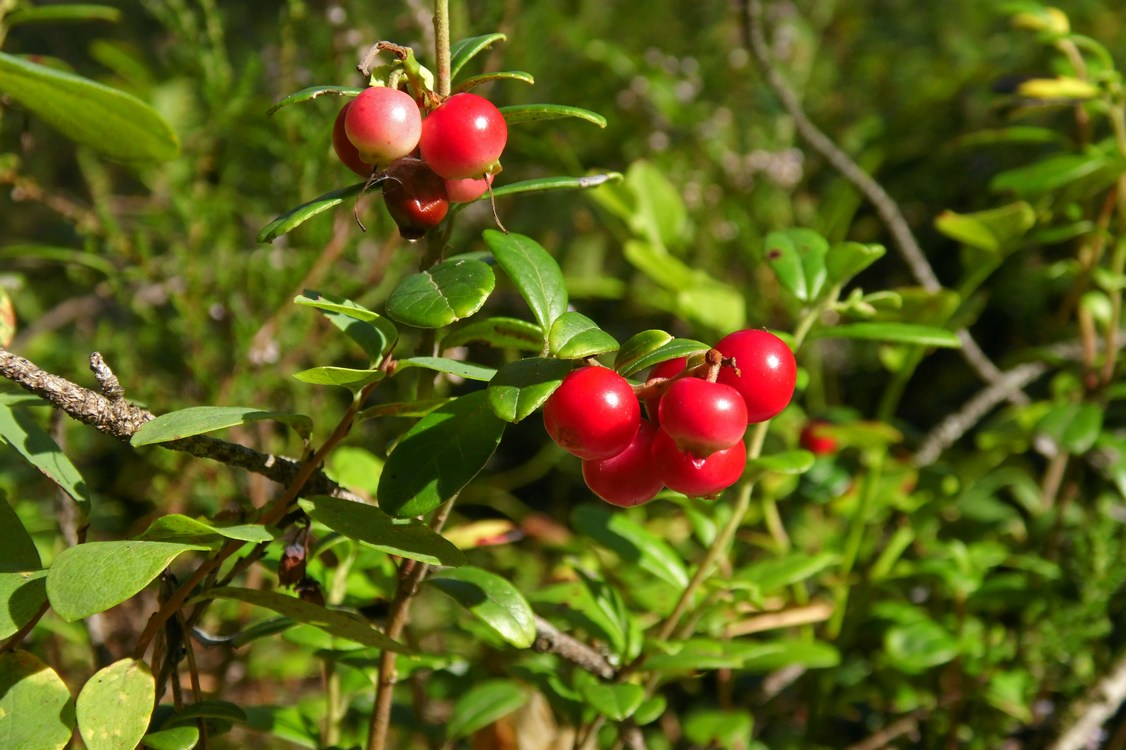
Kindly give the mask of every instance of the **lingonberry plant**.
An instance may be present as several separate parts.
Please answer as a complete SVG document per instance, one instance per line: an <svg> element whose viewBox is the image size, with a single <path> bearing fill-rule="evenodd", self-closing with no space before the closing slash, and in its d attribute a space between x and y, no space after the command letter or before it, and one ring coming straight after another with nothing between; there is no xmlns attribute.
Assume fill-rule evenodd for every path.
<svg viewBox="0 0 1126 750"><path fill-rule="evenodd" d="M871 2L764 9L760 0L685 10L668 4L465 4L454 12L441 0L420 26L417 5L284 2L282 12L208 1L146 3L161 43L100 40L89 48L111 88L30 56L0 52L2 111L0 181L27 212L0 202L12 243L0 255L0 398L0 609L0 744L16 748L554 748L1031 747L1081 748L1126 700L1121 640L1126 464L1118 373L1126 248L1126 95L1113 55L1059 10L1024 1L1003 5L1020 34L1000 35L994 4L969 3L941 14L918 6L892 35ZM19 30L32 22L116 19L113 8L0 2L0 45L23 52L54 37ZM925 253L893 198L813 123L844 116L845 141L911 200L913 220L936 214ZM1023 73L1038 66L1051 73L983 86L976 76L1001 59ZM97 341L91 390L73 354ZM989 130L971 136L951 129L975 118ZM958 90L960 118L936 117ZM903 262L873 242L886 232ZM797 97L782 60L808 87ZM1050 57L1032 57L1029 30ZM853 63L897 56L896 67ZM981 202L985 182L1002 204Z"/></svg>

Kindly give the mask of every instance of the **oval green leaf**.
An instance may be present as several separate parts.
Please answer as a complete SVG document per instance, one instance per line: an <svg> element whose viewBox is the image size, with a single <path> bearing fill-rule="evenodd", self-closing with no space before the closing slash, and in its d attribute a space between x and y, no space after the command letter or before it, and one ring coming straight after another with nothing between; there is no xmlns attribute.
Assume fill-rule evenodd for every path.
<svg viewBox="0 0 1126 750"><path fill-rule="evenodd" d="M193 750L199 742L199 728L194 726L181 726L150 733L143 736L143 746L152 750Z"/></svg>
<svg viewBox="0 0 1126 750"><path fill-rule="evenodd" d="M506 422L519 422L537 410L559 386L564 378L572 369L572 364L565 360L550 358L528 358L504 365L491 380L487 389L488 402L494 414Z"/></svg>
<svg viewBox="0 0 1126 750"><path fill-rule="evenodd" d="M446 737L450 740L462 739L508 715L521 707L527 702L528 695L520 685L512 680L494 679L477 684L457 698L446 726Z"/></svg>
<svg viewBox="0 0 1126 750"><path fill-rule="evenodd" d="M973 213L961 214L946 210L935 219L935 228L943 234L964 244L990 252L998 252L1004 249L1009 249L1036 224L1035 210L1026 202L1021 201L996 208Z"/></svg>
<svg viewBox="0 0 1126 750"><path fill-rule="evenodd" d="M518 648L529 648L536 638L534 616L531 607L520 593L509 581L483 569L471 566L464 566L442 572L428 579L429 583L445 593L471 612L509 643Z"/></svg>
<svg viewBox="0 0 1126 750"><path fill-rule="evenodd" d="M832 246L826 256L825 263L829 282L835 284L844 284L884 255L887 250L881 245L868 243L844 242Z"/></svg>
<svg viewBox="0 0 1126 750"><path fill-rule="evenodd" d="M461 39L452 44L450 50L450 74L451 80L455 79L462 68L477 55L495 43L507 40L507 35L500 33L489 34Z"/></svg>
<svg viewBox="0 0 1126 750"><path fill-rule="evenodd" d="M0 443L8 445L28 463L46 476L75 501L83 515L89 514L92 498L88 487L76 468L47 431L40 427L24 409L0 405Z"/></svg>
<svg viewBox="0 0 1126 750"><path fill-rule="evenodd" d="M552 104L525 104L521 105L512 105L499 108L506 121L509 125L527 122L572 118L583 120L596 125L601 128L605 128L607 124L606 118L595 112L580 107Z"/></svg>
<svg viewBox="0 0 1126 750"><path fill-rule="evenodd" d="M132 597L146 587L177 557L185 552L205 550L206 546L190 544L136 540L122 541L90 542L65 549L57 556L48 570L46 589L53 610L66 621L74 621L108 609Z"/></svg>
<svg viewBox="0 0 1126 750"><path fill-rule="evenodd" d="M465 554L442 536L425 525L415 521L397 522L377 507L330 496L316 496L299 501L301 505L312 518L346 537L360 541L382 551L398 556L417 560L432 565L457 566L465 564Z"/></svg>
<svg viewBox="0 0 1126 750"><path fill-rule="evenodd" d="M198 599L226 599L239 601L271 610L299 622L310 625L335 636L378 649L406 654L409 650L403 645L389 638L360 615L343 610L331 609L291 596L273 591L265 591L234 587L220 587L207 592Z"/></svg>
<svg viewBox="0 0 1126 750"><path fill-rule="evenodd" d="M626 365L615 368L624 376L628 376L664 361L681 357L690 357L697 354L703 354L711 348L708 344L695 340L678 338L670 341L653 350L649 351L634 358Z"/></svg>
<svg viewBox="0 0 1126 750"><path fill-rule="evenodd" d="M1111 179L1113 170L1106 169L1111 163L1107 156L1094 148L1083 153L1055 154L1031 164L999 173L990 181L990 189L996 192L1008 191L1020 196L1033 197L1054 191L1069 184L1103 172L1106 179Z"/></svg>
<svg viewBox="0 0 1126 750"><path fill-rule="evenodd" d="M1037 426L1038 431L1046 435L1068 453L1083 454L1094 445L1102 430L1104 411L1099 405L1091 403L1071 403L1054 407L1042 417Z"/></svg>
<svg viewBox="0 0 1126 750"><path fill-rule="evenodd" d="M132 437L130 442L134 447L166 442L261 420L268 419L281 422L290 426L303 437L308 437L312 430L312 420L304 415L260 410L247 407L223 407L203 406L189 408L161 415L142 425Z"/></svg>
<svg viewBox="0 0 1126 750"><path fill-rule="evenodd" d="M797 228L771 232L766 238L762 251L763 257L774 272L781 285L802 302L811 302L817 299L823 288L827 275L825 260L829 250L829 243L813 230Z"/></svg>
<svg viewBox="0 0 1126 750"><path fill-rule="evenodd" d="M480 259L455 257L403 279L389 297L386 308L387 314L396 321L420 328L440 328L471 315L479 310L493 290L495 279L492 269Z"/></svg>
<svg viewBox="0 0 1126 750"><path fill-rule="evenodd" d="M576 312L568 311L559 316L552 325L548 335L549 349L555 357L567 360L581 359L618 350L619 344L612 336L604 331L592 320L586 316Z"/></svg>
<svg viewBox="0 0 1126 750"><path fill-rule="evenodd" d="M488 382L496 373L496 369L463 361L439 357L413 357L397 361L397 369L417 367L450 374L469 380Z"/></svg>
<svg viewBox="0 0 1126 750"><path fill-rule="evenodd" d="M955 333L941 328L915 324L891 322L864 322L834 326L815 330L811 335L815 338L845 338L880 341L892 343L911 344L930 347L953 348L960 348L961 342Z"/></svg>
<svg viewBox="0 0 1126 750"><path fill-rule="evenodd" d="M636 361L642 357L657 351L663 346L672 341L674 337L665 331L657 329L649 329L638 333L629 338L619 349L614 362L614 368L620 372L628 369Z"/></svg>
<svg viewBox="0 0 1126 750"><path fill-rule="evenodd" d="M0 571L17 571L36 570L42 567L41 559L34 542L18 515L6 499L5 493L0 489Z"/></svg>
<svg viewBox="0 0 1126 750"><path fill-rule="evenodd" d="M538 325L518 319L505 317L496 317L483 320L472 321L448 333L442 340L442 348L450 348L473 342L481 342L497 348L503 348L539 352L544 348L544 331Z"/></svg>
<svg viewBox="0 0 1126 750"><path fill-rule="evenodd" d="M894 667L901 671L911 674L917 674L951 661L958 656L960 650L957 638L931 619L921 619L912 623L894 626L887 631L884 638L884 647L888 658Z"/></svg>
<svg viewBox="0 0 1126 750"><path fill-rule="evenodd" d="M0 615L0 640L6 639L12 636L33 619L47 600L45 581L47 573L44 569L34 571L10 572L0 573Z"/></svg>
<svg viewBox="0 0 1126 750"><path fill-rule="evenodd" d="M585 702L601 714L615 721L624 721L635 713L645 699L645 689L640 685L630 683L622 684L609 684L597 682L589 682L583 684L580 689L581 694Z"/></svg>
<svg viewBox="0 0 1126 750"><path fill-rule="evenodd" d="M494 73L487 73L464 79L454 86L451 93L457 93L468 91L477 86L500 80L514 80L531 85L534 84L534 77L529 73L522 71L499 71Z"/></svg>
<svg viewBox="0 0 1126 750"><path fill-rule="evenodd" d="M79 731L88 750L134 750L145 734L150 722L155 700L155 680L146 663L140 660L122 659L96 672L84 685L76 700L76 715Z"/></svg>
<svg viewBox="0 0 1126 750"><path fill-rule="evenodd" d="M495 187L491 192L494 199L521 194L594 188L602 185L619 181L623 179L623 174L612 172L579 177L556 176L526 180ZM490 199L487 193L476 200L482 201Z"/></svg>
<svg viewBox="0 0 1126 750"><path fill-rule="evenodd" d="M498 262L529 306L538 323L545 331L550 329L555 320L567 310L568 297L561 269L553 257L538 243L529 237L515 233L507 234L489 228L483 234L483 239Z"/></svg>
<svg viewBox="0 0 1126 750"><path fill-rule="evenodd" d="M348 199L358 195L365 189L366 183L362 182L347 187L331 191L298 206L280 215L264 227L257 236L256 241L266 243L271 242L278 237L289 232L315 216L336 206Z"/></svg>
<svg viewBox="0 0 1126 750"><path fill-rule="evenodd" d="M790 475L799 475L804 473L814 466L815 458L814 453L804 450L793 450L761 457L748 461L748 469L764 472L772 472Z"/></svg>
<svg viewBox="0 0 1126 750"><path fill-rule="evenodd" d="M293 373L293 377L302 382L318 385L331 385L343 387L355 393L371 383L381 380L386 376L382 370L364 370L330 366L321 366Z"/></svg>
<svg viewBox="0 0 1126 750"><path fill-rule="evenodd" d="M719 709L705 709L692 711L684 718L683 729L685 738L694 744L703 747L734 747L744 738L752 736L753 724L753 716L749 712L739 711L727 711Z"/></svg>
<svg viewBox="0 0 1126 750"><path fill-rule="evenodd" d="M0 654L0 736L5 748L22 748L40 750L60 750L69 744L74 725L74 708L71 695L66 685L54 670L27 651L18 650Z"/></svg>
<svg viewBox="0 0 1126 750"><path fill-rule="evenodd" d="M380 478L377 496L380 507L393 515L404 517L426 514L455 495L480 472L497 448L506 424L495 416L487 403L485 391L476 391L460 397L437 408L426 415L400 440L387 460Z"/></svg>
<svg viewBox="0 0 1126 750"><path fill-rule="evenodd" d="M348 299L333 296L310 290L306 291L293 300L296 304L320 310L333 324L355 342L366 352L373 363L381 361L393 348L398 339L398 333L393 323L389 320Z"/></svg>
<svg viewBox="0 0 1126 750"><path fill-rule="evenodd" d="M322 85L308 87L282 98L267 110L267 115L272 115L281 109L292 104L306 102L327 94L348 97L354 97L362 92L364 88L330 85Z"/></svg>
<svg viewBox="0 0 1126 750"><path fill-rule="evenodd" d="M623 513L594 505L587 504L576 507L572 517L575 528L596 542L616 553L623 560L636 565L678 589L682 589L687 586L689 578L682 559L664 540L635 522Z"/></svg>
<svg viewBox="0 0 1126 750"><path fill-rule="evenodd" d="M9 27L31 23L50 23L95 21L116 22L120 20L121 13L120 9L104 5L78 3L74 4L64 3L65 4L18 8L5 17L5 22Z"/></svg>
<svg viewBox="0 0 1126 750"><path fill-rule="evenodd" d="M179 145L175 134L166 121L150 106L133 96L88 79L41 65L4 53L0 53L0 90L25 109L73 141L88 146L112 159L130 162L153 161L169 161L179 154Z"/></svg>
<svg viewBox="0 0 1126 750"><path fill-rule="evenodd" d="M148 541L162 541L192 544L212 544L223 539L230 539L255 543L267 543L275 540L275 534L265 527L257 524L244 524L225 526L219 526L179 514L171 514L155 519L139 538Z"/></svg>
<svg viewBox="0 0 1126 750"><path fill-rule="evenodd" d="M734 576L734 581L754 585L763 596L780 589L811 578L836 564L838 557L835 553L824 553L813 555L795 552L779 559L757 562L741 570Z"/></svg>

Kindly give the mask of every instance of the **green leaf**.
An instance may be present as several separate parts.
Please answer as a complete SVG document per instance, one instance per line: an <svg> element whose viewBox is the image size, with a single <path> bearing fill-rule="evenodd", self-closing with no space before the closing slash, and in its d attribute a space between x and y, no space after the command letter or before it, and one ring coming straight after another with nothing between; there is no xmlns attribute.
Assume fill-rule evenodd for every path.
<svg viewBox="0 0 1126 750"><path fill-rule="evenodd" d="M55 559L48 570L47 581L47 594L53 610L66 621L71 622L108 609L134 596L156 578L177 557L185 552L207 550L204 546L191 544L130 540L126 541L90 542L65 549Z"/></svg>
<svg viewBox="0 0 1126 750"><path fill-rule="evenodd" d="M844 242L833 245L830 249L825 259L825 264L829 283L841 285L850 280L885 254L886 250L883 246L876 244L866 244L854 242Z"/></svg>
<svg viewBox="0 0 1126 750"><path fill-rule="evenodd" d="M220 700L202 700L183 707L161 724L162 730L180 726L195 724L201 719L209 720L228 725L235 722L242 723L247 722L247 714L241 707L231 702Z"/></svg>
<svg viewBox="0 0 1126 750"><path fill-rule="evenodd" d="M122 659L96 672L84 685L77 698L75 708L78 728L88 750L135 750L148 728L155 701L155 680L147 664L140 660Z"/></svg>
<svg viewBox="0 0 1126 750"><path fill-rule="evenodd" d="M645 356L653 353L659 350L674 339L672 335L662 330L656 329L649 329L638 333L630 337L619 349L614 362L614 368L620 373L627 371L636 371L630 369L634 362Z"/></svg>
<svg viewBox="0 0 1126 750"><path fill-rule="evenodd" d="M470 322L448 333L442 340L442 348L450 348L473 342L483 342L493 347L538 352L542 350L544 345L544 332L540 326L523 320L505 317L496 317Z"/></svg>
<svg viewBox="0 0 1126 750"><path fill-rule="evenodd" d="M840 662L839 652L829 643L787 639L746 641L718 640L698 638L681 642L668 642L662 646L669 652L652 656L646 660L646 668L668 672L676 672L724 669L738 669L755 672L769 672L789 666L801 666L809 668L825 668L835 666Z"/></svg>
<svg viewBox="0 0 1126 750"><path fill-rule="evenodd" d="M452 44L450 48L450 77L453 81L466 63L495 43L506 41L507 37L501 33L492 33L479 36L460 39Z"/></svg>
<svg viewBox="0 0 1126 750"><path fill-rule="evenodd" d="M321 366L293 373L292 377L302 382L318 385L331 385L343 387L355 393L371 383L384 379L385 374L382 370L358 369L330 366Z"/></svg>
<svg viewBox="0 0 1126 750"><path fill-rule="evenodd" d="M559 386L564 378L572 370L572 364L565 360L549 358L528 358L504 365L491 380L486 392L489 405L495 415L506 422L519 422L540 408Z"/></svg>
<svg viewBox="0 0 1126 750"><path fill-rule="evenodd" d="M275 534L260 524L243 524L226 526L216 525L179 514L169 514L156 519L150 525L138 538L147 541L161 541L191 544L210 544L223 539L231 539L255 543L267 543L276 539Z"/></svg>
<svg viewBox="0 0 1126 750"><path fill-rule="evenodd" d="M763 258L773 270L781 285L803 303L814 302L822 292L827 276L825 260L829 250L829 242L812 230L799 228L772 232L766 238L762 251Z"/></svg>
<svg viewBox="0 0 1126 750"><path fill-rule="evenodd" d="M661 250L677 246L684 237L688 228L688 213L679 187L670 180L663 169L648 161L635 161L627 171L624 186L630 194L632 209L627 215L623 216L635 234Z"/></svg>
<svg viewBox="0 0 1126 750"><path fill-rule="evenodd" d="M312 430L312 420L304 415L260 410L249 407L226 407L202 406L188 408L160 415L142 425L132 437L130 442L134 447L171 441L248 423L268 419L278 421L290 426L303 437L308 437Z"/></svg>
<svg viewBox="0 0 1126 750"><path fill-rule="evenodd" d="M633 715L645 699L645 689L640 685L630 683L620 684L609 684L597 682L586 682L580 688L581 694L586 703L601 714L615 721L623 721Z"/></svg>
<svg viewBox="0 0 1126 750"><path fill-rule="evenodd" d="M61 750L69 744L74 725L74 706L68 687L54 670L27 651L19 650L0 654L0 747L31 750Z"/></svg>
<svg viewBox="0 0 1126 750"><path fill-rule="evenodd" d="M993 209L967 214L959 214L948 210L939 215L935 221L935 228L943 234L972 247L994 253L1010 248L1028 232L1035 224L1036 218L1034 210L1028 203L1021 201Z"/></svg>
<svg viewBox="0 0 1126 750"><path fill-rule="evenodd" d="M88 487L77 470L51 436L22 408L13 409L0 405L0 443L6 444L18 453L27 462L46 476L75 501L84 516L90 512L92 498Z"/></svg>
<svg viewBox="0 0 1126 750"><path fill-rule="evenodd" d="M396 321L420 328L440 328L471 315L479 310L494 288L495 278L492 270L485 262L472 258L453 257L426 270L403 279L391 294L386 307L387 314Z"/></svg>
<svg viewBox="0 0 1126 750"><path fill-rule="evenodd" d="M624 178L620 173L610 172L579 177L559 176L531 179L503 185L493 188L492 195L494 199L531 193L550 192L560 190L588 189L619 181ZM487 193L477 199L481 201L490 200Z"/></svg>
<svg viewBox="0 0 1126 750"><path fill-rule="evenodd" d="M84 266L103 274L108 277L112 277L118 272L113 263L98 255L69 248L47 245L22 243L3 246L0 250L0 257L7 259L25 258L31 261L50 262L68 265Z"/></svg>
<svg viewBox="0 0 1126 750"><path fill-rule="evenodd" d="M340 204L346 200L358 195L365 189L366 183L362 182L331 191L298 206L280 215L261 229L255 240L265 243L271 242L278 237L289 232L315 216Z"/></svg>
<svg viewBox="0 0 1126 750"><path fill-rule="evenodd" d="M529 122L570 118L584 120L596 125L601 128L605 128L607 124L606 118L599 114L583 108L571 106L552 104L524 104L505 106L499 108L508 125Z"/></svg>
<svg viewBox="0 0 1126 750"><path fill-rule="evenodd" d="M390 554L417 560L432 565L459 566L466 562L464 553L442 536L425 525L415 521L405 523L397 522L377 507L330 496L316 496L300 501L301 506L315 520L349 538L357 540Z"/></svg>
<svg viewBox="0 0 1126 750"><path fill-rule="evenodd" d="M41 559L33 540L15 511L6 499L5 493L0 489L0 571L14 571L37 570L42 567Z"/></svg>
<svg viewBox="0 0 1126 750"><path fill-rule="evenodd" d="M555 259L533 239L519 234L507 234L490 229L483 232L483 239L496 259L531 309L536 320L545 331L549 330L556 319L567 311L568 297L562 273Z"/></svg>
<svg viewBox="0 0 1126 750"><path fill-rule="evenodd" d="M762 596L786 587L809 579L836 564L839 556L834 553L822 553L815 555L795 552L778 559L764 561L755 563L742 569L734 576L733 580L742 583L753 584Z"/></svg>
<svg viewBox="0 0 1126 750"><path fill-rule="evenodd" d="M884 639L884 649L889 660L896 669L911 674L918 674L951 661L958 656L960 649L957 639L949 632L933 620L925 617L914 622L891 627L886 633Z"/></svg>
<svg viewBox="0 0 1126 750"><path fill-rule="evenodd" d="M840 325L816 330L810 335L815 338L844 338L870 340L934 347L959 348L961 343L957 335L950 331L937 327L914 324L893 322L865 322Z"/></svg>
<svg viewBox="0 0 1126 750"><path fill-rule="evenodd" d="M619 343L609 334L604 331L592 320L586 316L576 312L563 312L552 325L548 337L550 351L557 358L569 360L581 359L618 350Z"/></svg>
<svg viewBox="0 0 1126 750"><path fill-rule="evenodd" d="M182 726L149 733L142 738L143 746L152 750L193 750L199 742L199 728L194 726Z"/></svg>
<svg viewBox="0 0 1126 750"><path fill-rule="evenodd" d="M1094 149L1078 154L1058 154L1050 156L1029 165L1005 171L995 176L990 183L990 189L996 192L1010 191L1019 196L1033 197L1052 192L1069 184L1092 176L1107 168L1111 163L1104 154Z"/></svg>
<svg viewBox="0 0 1126 750"><path fill-rule="evenodd" d="M343 610L331 609L282 593L233 587L222 587L207 591L198 599L226 599L239 601L267 609L324 631L334 636L350 640L363 645L397 653L407 653L408 649L403 645L389 638L360 615Z"/></svg>
<svg viewBox="0 0 1126 750"><path fill-rule="evenodd" d="M623 512L585 503L577 507L571 516L576 529L598 543L614 552L625 561L633 563L679 590L687 586L689 579L682 559L664 540L632 520Z"/></svg>
<svg viewBox="0 0 1126 750"><path fill-rule="evenodd" d="M804 473L814 466L815 457L811 452L804 450L793 450L759 457L748 461L748 469L764 472L772 472L789 475L799 475Z"/></svg>
<svg viewBox="0 0 1126 750"><path fill-rule="evenodd" d="M6 639L12 636L33 619L47 599L45 583L47 572L44 570L16 572L0 572L0 640Z"/></svg>
<svg viewBox="0 0 1126 750"><path fill-rule="evenodd" d="M486 73L464 79L456 84L452 89L451 93L458 93L471 90L471 89L480 85L501 80L514 80L531 85L534 84L534 77L529 73L522 71L497 71L499 72Z"/></svg>
<svg viewBox="0 0 1126 750"><path fill-rule="evenodd" d="M1038 423L1037 430L1047 435L1064 450L1073 454L1083 454L1092 447L1102 431L1104 412L1100 406L1093 403L1085 402L1059 405L1051 409Z"/></svg>
<svg viewBox="0 0 1126 750"><path fill-rule="evenodd" d="M685 738L696 746L705 747L735 747L741 740L752 736L753 724L753 717L751 713L743 711L727 711L719 709L699 709L691 712L684 718L683 727Z"/></svg>
<svg viewBox="0 0 1126 750"><path fill-rule="evenodd" d="M581 580L548 585L531 592L529 597L536 605L536 609L549 615L553 618L571 623L594 638L606 641L614 654L626 654L629 644L629 636L618 613L606 605L606 600L599 601L594 587L590 585L591 576L583 576Z"/></svg>
<svg viewBox="0 0 1126 750"><path fill-rule="evenodd" d="M702 354L710 349L709 345L696 340L676 338L633 358L623 366L615 363L615 367L621 375L628 376L664 361L681 357L690 357L697 354Z"/></svg>
<svg viewBox="0 0 1126 750"><path fill-rule="evenodd" d="M73 141L88 146L112 159L129 162L150 161L169 161L179 154L179 146L175 133L154 109L135 97L97 82L4 53L0 53L0 90L25 109Z"/></svg>
<svg viewBox="0 0 1126 750"><path fill-rule="evenodd" d="M267 115L272 115L281 109L292 104L307 102L324 95L336 95L352 98L363 92L363 88L332 85L319 85L305 88L281 99L267 110Z"/></svg>
<svg viewBox="0 0 1126 750"><path fill-rule="evenodd" d="M587 614L602 627L607 636L613 653L624 663L630 661L640 654L644 639L640 624L632 615L630 610L616 587L610 584L601 576L590 573L576 566L574 570L581 584L588 592L590 605L587 609ZM591 612L591 608L597 610L596 614Z"/></svg>
<svg viewBox="0 0 1126 750"><path fill-rule="evenodd" d="M31 23L53 23L95 21L116 22L120 20L121 13L120 9L105 5L89 4L64 4L30 7L20 7L6 16L4 20L9 27Z"/></svg>
<svg viewBox="0 0 1126 750"><path fill-rule="evenodd" d="M397 369L417 367L450 374L469 380L488 382L498 372L492 368L463 361L439 357L413 357L397 361Z"/></svg>
<svg viewBox="0 0 1126 750"><path fill-rule="evenodd" d="M535 640L536 631L532 609L520 592L507 580L483 569L470 565L443 571L428 579L428 583L438 588L474 614L506 641L517 648L529 648Z"/></svg>
<svg viewBox="0 0 1126 750"><path fill-rule="evenodd" d="M477 391L465 395L439 407L422 418L397 444L387 461L380 479L378 495L380 507L393 515L402 517L422 515L436 508L459 492L484 466L497 448L506 424L495 416L487 403L485 391Z"/></svg>
<svg viewBox="0 0 1126 750"><path fill-rule="evenodd" d="M1078 100L1088 100L1099 96L1100 90L1098 86L1087 81L1073 77L1063 76L1059 76L1051 78L1034 78L1026 80L1019 84L1016 92L1018 96L1044 100L1067 100L1067 104Z"/></svg>
<svg viewBox="0 0 1126 750"><path fill-rule="evenodd" d="M502 679L493 679L477 684L458 697L446 725L446 737L450 740L462 739L512 713L524 705L528 697L523 688L515 681Z"/></svg>
<svg viewBox="0 0 1126 750"><path fill-rule="evenodd" d="M363 348L373 362L378 362L392 350L398 339L398 333L393 323L389 320L348 299L338 297L311 290L307 290L293 300L296 304L320 310L335 326Z"/></svg>

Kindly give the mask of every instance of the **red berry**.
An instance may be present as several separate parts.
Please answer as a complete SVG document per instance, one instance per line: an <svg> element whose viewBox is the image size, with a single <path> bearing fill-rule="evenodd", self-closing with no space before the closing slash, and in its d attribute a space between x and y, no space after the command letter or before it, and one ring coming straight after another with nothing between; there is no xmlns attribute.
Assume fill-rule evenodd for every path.
<svg viewBox="0 0 1126 750"><path fill-rule="evenodd" d="M487 192L495 176L490 174L482 178L450 179L446 180L447 191L451 203L464 203L476 200Z"/></svg>
<svg viewBox="0 0 1126 750"><path fill-rule="evenodd" d="M423 120L419 147L422 158L440 175L448 179L479 178L499 171L499 159L507 141L507 125L501 112L486 99L471 93L459 93L450 97Z"/></svg>
<svg viewBox="0 0 1126 750"><path fill-rule="evenodd" d="M361 158L359 152L348 138L345 129L345 118L352 102L347 102L341 109L337 116L333 126L332 141L335 152L342 163L350 169L365 178L370 176L373 169L372 165L364 162Z"/></svg>
<svg viewBox="0 0 1126 750"><path fill-rule="evenodd" d="M671 378L683 371L687 363L687 359L683 356L663 361L654 366L649 375L649 380L664 378ZM655 422L659 420L659 408L660 396L645 398L646 410L649 418Z"/></svg>
<svg viewBox="0 0 1126 750"><path fill-rule="evenodd" d="M653 438L657 430L651 423L642 420L636 435L627 448L616 456L599 460L583 460L582 473L588 487L597 495L608 503L622 507L630 507L647 502L663 489L663 484L657 475L650 450Z"/></svg>
<svg viewBox="0 0 1126 750"><path fill-rule="evenodd" d="M799 440L801 447L815 454L821 456L834 454L838 448L837 440L824 432L822 428L830 423L825 420L816 419L806 424L801 431Z"/></svg>
<svg viewBox="0 0 1126 750"><path fill-rule="evenodd" d="M659 413L661 427L675 442L679 450L702 458L740 443L747 428L747 415L745 403L740 393L733 387L695 377L685 377L672 383L660 400Z"/></svg>
<svg viewBox="0 0 1126 750"><path fill-rule="evenodd" d="M449 204L444 180L438 176L421 160L408 157L395 161L388 167L386 177L381 186L386 207L396 223L403 238L410 240L420 239L431 229L440 223L448 211Z"/></svg>
<svg viewBox="0 0 1126 750"><path fill-rule="evenodd" d="M640 406L628 381L613 370L605 367L589 366L574 370L567 375L560 386L547 400L544 410L544 422L547 432L555 442L569 452L583 459L604 459L618 455L626 449L637 434L640 422Z"/></svg>
<svg viewBox="0 0 1126 750"><path fill-rule="evenodd" d="M746 464L746 451L742 443L716 452L705 458L697 458L678 450L674 441L663 429L659 429L653 440L651 454L659 476L663 483L671 489L692 497L714 497L740 479Z"/></svg>
<svg viewBox="0 0 1126 750"><path fill-rule="evenodd" d="M788 345L778 337L764 330L749 329L733 332L722 339L714 346L726 357L733 358L740 374L736 376L735 369L725 366L719 371L718 382L733 386L740 392L746 403L748 423L764 422L779 414L790 402L795 387L797 370L794 356Z"/></svg>
<svg viewBox="0 0 1126 750"><path fill-rule="evenodd" d="M344 120L347 137L356 148L362 160L373 165L382 166L411 153L418 145L423 121L418 106L410 95L400 90L382 86L374 86L364 90L351 102Z"/></svg>

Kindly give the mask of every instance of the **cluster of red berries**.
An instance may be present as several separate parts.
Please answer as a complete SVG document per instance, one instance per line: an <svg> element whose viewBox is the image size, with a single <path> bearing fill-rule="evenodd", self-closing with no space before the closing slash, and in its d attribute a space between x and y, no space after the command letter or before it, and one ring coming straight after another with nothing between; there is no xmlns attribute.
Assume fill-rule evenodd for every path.
<svg viewBox="0 0 1126 750"><path fill-rule="evenodd" d="M472 93L453 94L428 112L407 92L386 86L371 86L343 106L334 123L333 146L342 163L363 177L382 176L382 192L388 209L404 237L417 240L443 220L451 202L469 202L482 196L489 188L494 175L501 169L499 160L507 141L507 124L501 112L487 100Z"/></svg>
<svg viewBox="0 0 1126 750"><path fill-rule="evenodd" d="M766 421L780 413L791 400L796 380L796 362L786 342L764 330L741 330L725 336L708 352L704 364L688 369L685 357L657 364L645 385L634 386L612 369L598 366L581 367L569 373L544 406L544 421L547 432L557 444L583 460L583 476L590 490L611 504L626 507L648 502L665 487L692 497L714 497L741 478L748 456L742 440L748 424ZM639 398L644 401L648 420L642 417Z"/></svg>

